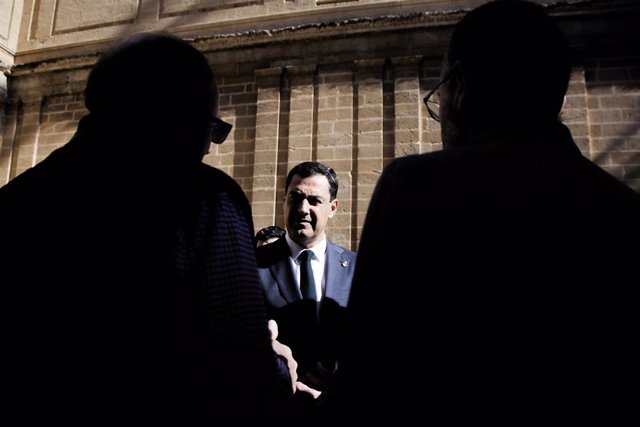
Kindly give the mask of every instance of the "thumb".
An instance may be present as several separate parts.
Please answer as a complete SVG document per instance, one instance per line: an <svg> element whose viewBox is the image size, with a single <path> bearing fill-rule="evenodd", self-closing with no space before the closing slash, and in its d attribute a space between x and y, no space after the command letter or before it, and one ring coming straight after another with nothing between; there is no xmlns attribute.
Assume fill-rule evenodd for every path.
<svg viewBox="0 0 640 427"><path fill-rule="evenodd" d="M275 320L271 319L269 320L268 321L268 327L271 334L271 339L272 341L277 339L278 333L278 326Z"/></svg>

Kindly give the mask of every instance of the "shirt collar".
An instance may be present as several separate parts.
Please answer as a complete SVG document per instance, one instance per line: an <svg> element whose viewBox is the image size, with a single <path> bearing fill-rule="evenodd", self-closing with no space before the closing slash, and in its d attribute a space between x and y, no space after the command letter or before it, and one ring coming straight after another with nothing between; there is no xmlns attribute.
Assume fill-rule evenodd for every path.
<svg viewBox="0 0 640 427"><path fill-rule="evenodd" d="M315 257L321 261L324 259L327 245L327 241L326 236L327 235L323 236L322 240L314 246L310 248L306 248L293 241L287 233L285 236L288 245L290 249L291 257L295 261L303 250L308 249L312 251Z"/></svg>

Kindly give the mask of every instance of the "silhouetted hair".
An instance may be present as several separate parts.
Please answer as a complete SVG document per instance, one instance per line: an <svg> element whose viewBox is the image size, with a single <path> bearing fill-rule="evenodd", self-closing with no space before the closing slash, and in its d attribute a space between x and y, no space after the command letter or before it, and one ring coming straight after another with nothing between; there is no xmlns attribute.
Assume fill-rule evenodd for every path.
<svg viewBox="0 0 640 427"><path fill-rule="evenodd" d="M465 74L465 91L469 109L465 119L477 123L496 117L528 121L547 120L556 120L561 109L571 74L571 61L568 41L544 7L538 4L517 0L496 0L470 11L457 25L452 35L445 64L445 74L458 60Z"/></svg>
<svg viewBox="0 0 640 427"><path fill-rule="evenodd" d="M299 175L302 179L316 175L322 175L326 177L330 186L330 200L336 199L338 191L338 180L334 170L318 162L307 161L309 162L302 162L291 169L288 174L285 185L285 194L289 186L294 175Z"/></svg>
<svg viewBox="0 0 640 427"><path fill-rule="evenodd" d="M142 119L167 117L177 114L185 116L193 114L210 116L212 101L212 84L215 85L214 77L205 56L188 42L167 33L159 32L145 32L128 37L116 44L99 59L90 73L85 91L85 105L93 115L117 116L126 119L128 114Z"/></svg>
<svg viewBox="0 0 640 427"><path fill-rule="evenodd" d="M276 225L267 226L259 230L256 234L254 240L256 244L260 241L265 241L271 238L275 237L279 238L285 235L286 231L282 228Z"/></svg>

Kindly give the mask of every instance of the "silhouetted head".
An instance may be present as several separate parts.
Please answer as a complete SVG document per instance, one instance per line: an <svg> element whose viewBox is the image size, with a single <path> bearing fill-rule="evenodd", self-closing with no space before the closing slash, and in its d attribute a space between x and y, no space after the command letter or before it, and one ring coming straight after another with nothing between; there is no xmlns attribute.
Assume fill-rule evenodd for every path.
<svg viewBox="0 0 640 427"><path fill-rule="evenodd" d="M339 204L337 199L338 185L337 177L333 169L317 162L302 162L291 169L288 174L285 185L285 194L283 200L283 211L285 218L287 231L290 237L301 246L309 248L314 246L324 238L329 219L335 215Z"/></svg>
<svg viewBox="0 0 640 427"><path fill-rule="evenodd" d="M442 78L446 80L440 90L440 110L444 145L463 145L469 133L486 130L535 128L557 122L571 74L571 62L568 42L555 22L542 5L518 0L497 0L485 4L469 12L455 27L443 65Z"/></svg>
<svg viewBox="0 0 640 427"><path fill-rule="evenodd" d="M264 227L257 232L254 239L257 248L259 247L273 242L286 234L286 231L277 225L273 225Z"/></svg>
<svg viewBox="0 0 640 427"><path fill-rule="evenodd" d="M208 151L212 125L218 115L218 92L215 80L206 58L189 42L165 33L148 32L136 34L126 38L115 45L100 58L90 73L85 91L85 103L95 121L110 127L115 135L128 136L127 145L137 140L149 150L163 150L169 156L188 154L189 158L200 158Z"/></svg>

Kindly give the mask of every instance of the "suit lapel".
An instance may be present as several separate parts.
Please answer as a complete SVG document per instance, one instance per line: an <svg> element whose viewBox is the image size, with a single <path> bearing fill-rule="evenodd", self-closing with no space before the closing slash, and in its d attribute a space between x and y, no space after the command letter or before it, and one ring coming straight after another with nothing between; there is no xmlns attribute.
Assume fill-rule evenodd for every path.
<svg viewBox="0 0 640 427"><path fill-rule="evenodd" d="M327 257L325 269L325 292L323 298L330 298L338 303L342 303L343 297L343 289L345 281L345 276L347 269L343 267L343 264L348 261L342 258L342 249L327 240Z"/></svg>
<svg viewBox="0 0 640 427"><path fill-rule="evenodd" d="M292 270L290 266L290 251L285 239L282 238L271 244L273 245L277 245L278 261L270 267L272 274L275 279L280 290L281 294L288 303L293 303L293 302L301 299Z"/></svg>

